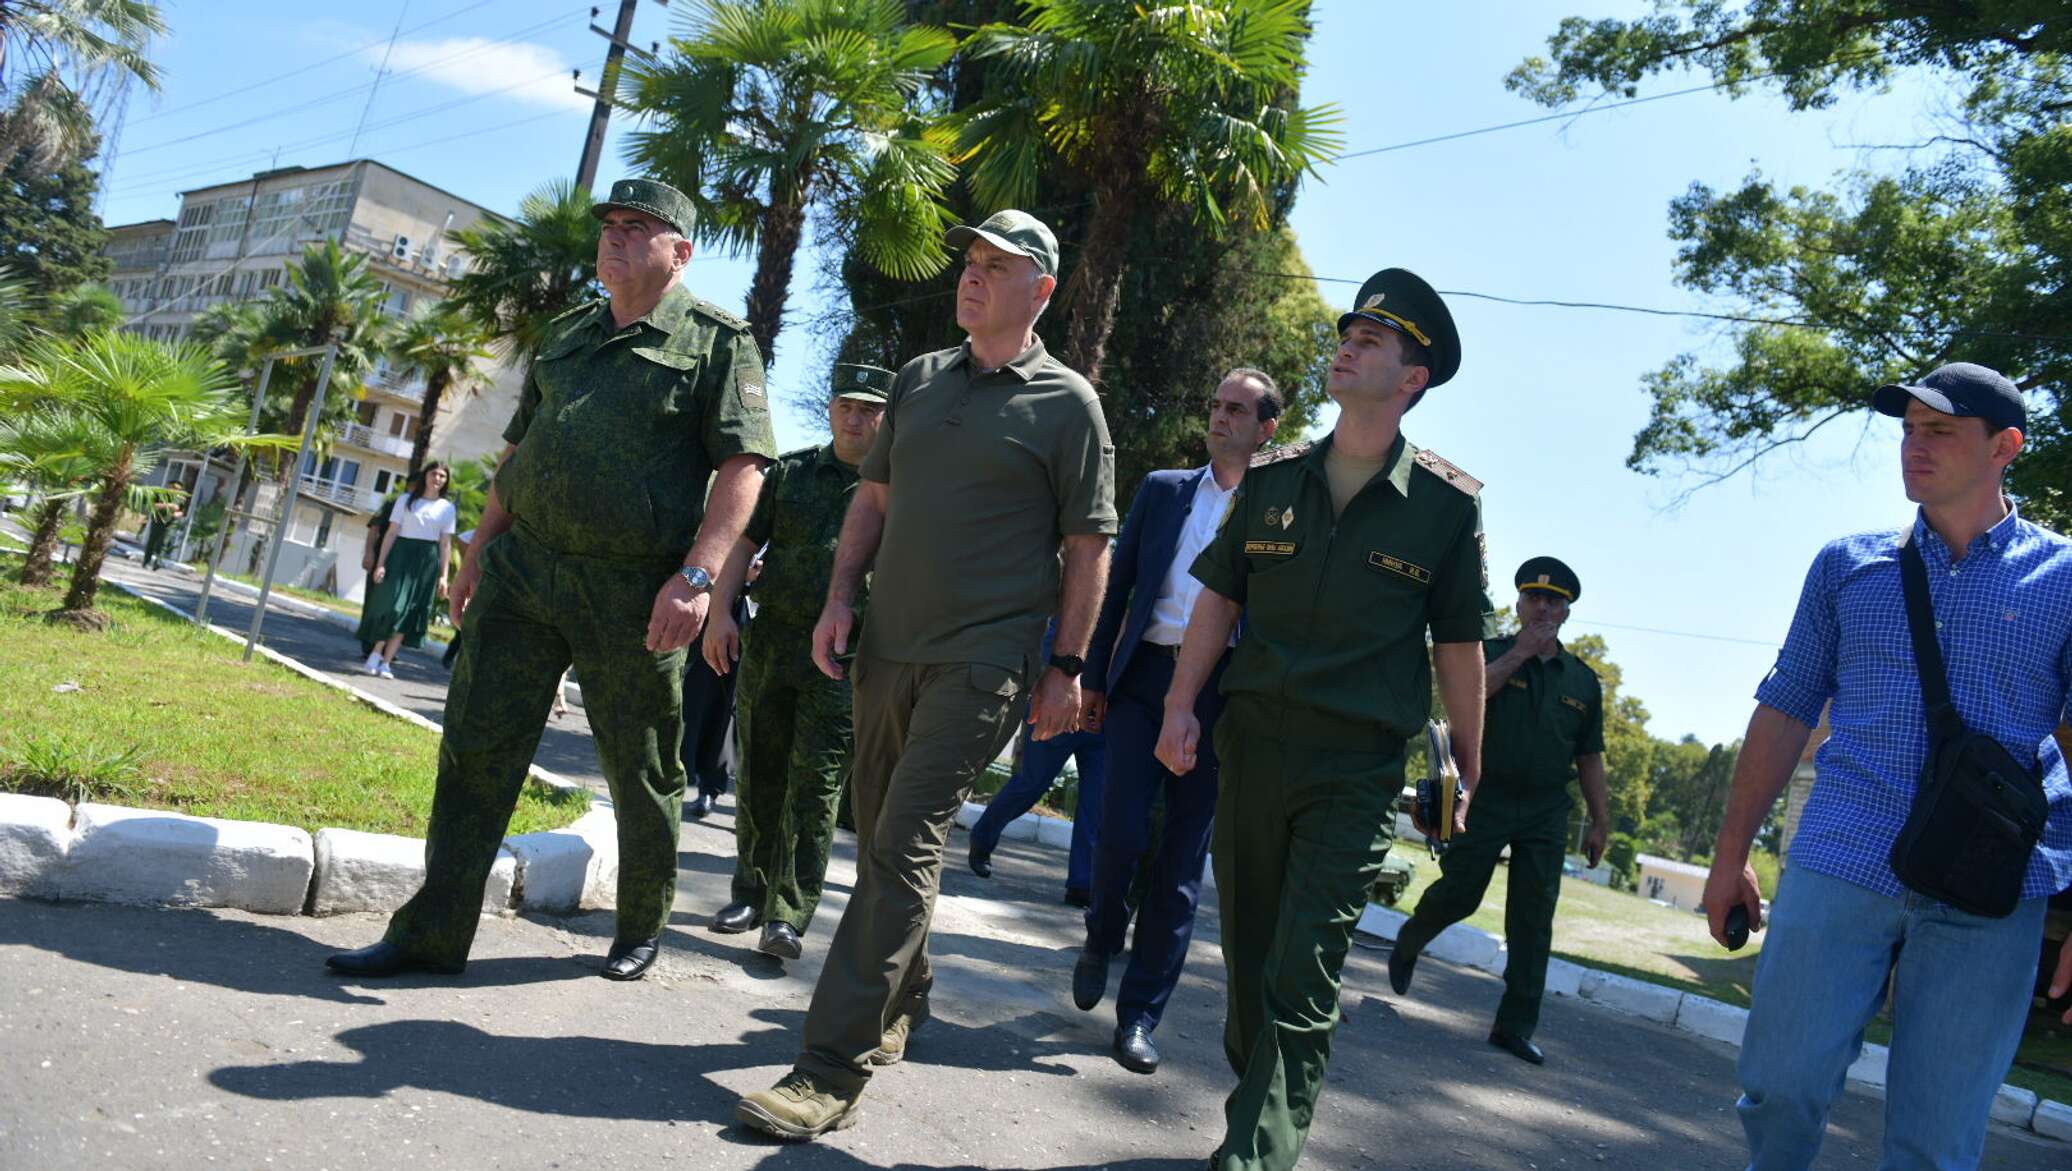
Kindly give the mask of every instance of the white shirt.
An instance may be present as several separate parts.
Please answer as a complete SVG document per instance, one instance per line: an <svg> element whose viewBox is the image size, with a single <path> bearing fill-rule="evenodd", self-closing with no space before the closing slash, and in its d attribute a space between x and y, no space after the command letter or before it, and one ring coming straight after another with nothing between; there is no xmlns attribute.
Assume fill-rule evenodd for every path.
<svg viewBox="0 0 2072 1171"><path fill-rule="evenodd" d="M419 498L406 508L407 496L397 498L391 510L390 521L396 526L398 539L435 540L442 536L454 534L456 528L457 512L452 502L443 498Z"/></svg>
<svg viewBox="0 0 2072 1171"><path fill-rule="evenodd" d="M1194 604L1203 586L1189 571L1195 560L1216 535L1235 489L1222 489L1210 468L1200 477L1171 561L1159 590L1143 640L1166 645L1179 645Z"/></svg>

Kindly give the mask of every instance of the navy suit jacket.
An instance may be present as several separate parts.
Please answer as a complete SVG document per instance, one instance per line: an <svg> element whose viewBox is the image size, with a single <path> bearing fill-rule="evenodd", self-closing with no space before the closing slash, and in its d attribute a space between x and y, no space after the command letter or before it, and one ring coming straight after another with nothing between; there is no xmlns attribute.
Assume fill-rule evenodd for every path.
<svg viewBox="0 0 2072 1171"><path fill-rule="evenodd" d="M1175 553L1201 478L1211 473L1206 468L1191 470L1163 470L1150 473L1140 487L1121 528L1117 547L1111 562L1104 598L1087 657L1088 687L1113 692L1151 622L1154 605Z"/></svg>

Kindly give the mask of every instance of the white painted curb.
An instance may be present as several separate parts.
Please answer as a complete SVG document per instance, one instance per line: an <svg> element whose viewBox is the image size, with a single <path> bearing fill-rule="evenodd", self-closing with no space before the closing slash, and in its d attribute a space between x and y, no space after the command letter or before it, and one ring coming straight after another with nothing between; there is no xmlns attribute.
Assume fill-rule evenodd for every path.
<svg viewBox="0 0 2072 1171"><path fill-rule="evenodd" d="M1681 998L1674 1024L1676 1028L1738 1047L1742 1044L1748 1017L1748 1010L1720 1002L1706 997L1684 994Z"/></svg>
<svg viewBox="0 0 2072 1171"><path fill-rule="evenodd" d="M72 810L63 800L0 792L0 895L56 896L57 877L74 837L71 828Z"/></svg>
<svg viewBox="0 0 2072 1171"><path fill-rule="evenodd" d="M2031 1125L2036 1133L2052 1138L2072 1142L2072 1107L2060 1102L2045 1100L2037 1105Z"/></svg>
<svg viewBox="0 0 2072 1171"><path fill-rule="evenodd" d="M230 907L265 913L293 914L302 911L315 862L311 836L300 828L82 803L74 811L75 840L60 871L58 897L124 903Z"/></svg>
<svg viewBox="0 0 2072 1171"><path fill-rule="evenodd" d="M505 847L515 856L518 870L517 905L528 910L563 913L614 906L618 866L616 822L610 808L596 809L560 830L507 837Z"/></svg>
<svg viewBox="0 0 2072 1171"><path fill-rule="evenodd" d="M2039 1097L2034 1092L2017 1086L2003 1084L1997 1092L1990 1114L1992 1119L2022 1128L2030 1128L2039 1106Z"/></svg>
<svg viewBox="0 0 2072 1171"><path fill-rule="evenodd" d="M401 907L424 884L426 842L417 838L325 827L314 836L315 871L308 907L311 914L321 916L351 912L391 912ZM500 850L485 886L483 913L502 913L511 907L518 874L517 859L507 847Z"/></svg>

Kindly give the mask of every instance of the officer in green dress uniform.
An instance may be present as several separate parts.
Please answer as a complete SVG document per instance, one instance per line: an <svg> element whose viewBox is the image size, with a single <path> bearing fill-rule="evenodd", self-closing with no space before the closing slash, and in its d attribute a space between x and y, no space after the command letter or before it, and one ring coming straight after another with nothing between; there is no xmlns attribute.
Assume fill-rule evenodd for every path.
<svg viewBox="0 0 2072 1171"><path fill-rule="evenodd" d="M1341 411L1331 436L1255 456L1217 536L1192 566L1204 586L1191 615L1165 708L1157 756L1177 776L1194 769L1200 731L1194 704L1241 613L1246 621L1220 685L1227 704L1214 734L1222 771L1212 848L1229 987L1224 1050L1239 1083L1225 1103L1226 1133L1210 1165L1223 1171L1294 1166L1316 1107L1338 1012L1339 977L1353 931L1391 842L1407 741L1425 722L1435 666L1463 777L1471 789L1478 775L1483 689L1482 640L1496 632L1484 564L1478 480L1400 434L1400 418L1428 388L1446 382L1458 369L1461 348L1449 311L1428 284L1408 271L1389 268L1369 279L1339 326L1341 341L1326 382Z"/></svg>
<svg viewBox="0 0 2072 1171"><path fill-rule="evenodd" d="M679 280L692 255L693 204L684 194L658 181L621 179L592 211L602 221L597 272L609 296L568 311L551 324L528 372L501 465L449 601L464 649L449 687L426 853L426 885L393 917L381 944L329 957L329 967L351 976L383 976L412 971L460 972L473 940L486 883L563 673L574 661L618 826L617 931L602 974L612 979L638 979L653 963L675 890L678 824L685 777L678 755L683 650L703 629L713 572L738 540L774 447L761 357L743 321L687 292Z"/></svg>
<svg viewBox="0 0 2072 1171"><path fill-rule="evenodd" d="M714 609L702 641L705 659L722 676L740 659L737 727L741 751L736 802L737 861L730 903L714 916L713 929L728 934L763 925L759 950L786 960L801 955L801 940L819 903L853 740L849 681L826 677L812 662L811 636L827 594L841 527L858 482L858 469L878 430L894 375L889 369L838 363L829 408L831 443L787 453L768 472L743 537L737 542L714 587ZM758 608L745 640L729 613L756 551L767 546L754 594ZM863 612L867 583L858 590L856 610Z"/></svg>
<svg viewBox="0 0 2072 1171"><path fill-rule="evenodd" d="M1558 643L1558 633L1580 591L1579 579L1569 567L1553 557L1534 557L1517 570L1519 633L1485 643L1487 688L1482 776L1465 834L1455 837L1440 862L1443 876L1428 889L1400 931L1390 958L1390 981L1398 995L1407 993L1419 952L1444 928L1472 914L1479 906L1501 852L1510 849L1508 889L1505 907L1506 985L1488 1041L1537 1066L1545 1057L1531 1039L1538 1022L1570 822L1569 778L1577 777L1590 819L1583 852L1594 867L1605 847L1608 819L1603 742L1603 694L1595 672Z"/></svg>

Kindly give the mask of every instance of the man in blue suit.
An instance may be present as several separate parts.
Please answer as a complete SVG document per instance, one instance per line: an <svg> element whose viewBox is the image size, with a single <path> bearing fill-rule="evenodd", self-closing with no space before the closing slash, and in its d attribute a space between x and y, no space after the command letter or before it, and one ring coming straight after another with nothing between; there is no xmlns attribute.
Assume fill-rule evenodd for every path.
<svg viewBox="0 0 2072 1171"><path fill-rule="evenodd" d="M1106 994L1109 960L1122 951L1132 912L1129 893L1150 843L1153 804L1164 797L1164 827L1136 913L1134 945L1117 993L1116 1058L1124 1067L1146 1075L1156 1070L1160 1058L1150 1038L1182 971L1193 925L1215 812L1218 777L1210 730L1223 705L1217 684L1228 654L1217 664L1194 709L1203 729L1196 768L1184 777L1173 777L1154 756L1176 655L1200 584L1188 570L1217 531L1251 459L1273 434L1285 401L1270 376L1243 366L1225 375L1209 405L1206 441L1211 463L1204 468L1153 472L1139 488L1121 531L1083 677L1083 728L1105 730L1108 765L1100 833L1096 841L1087 939L1073 974L1073 998L1081 1010L1092 1010Z"/></svg>

